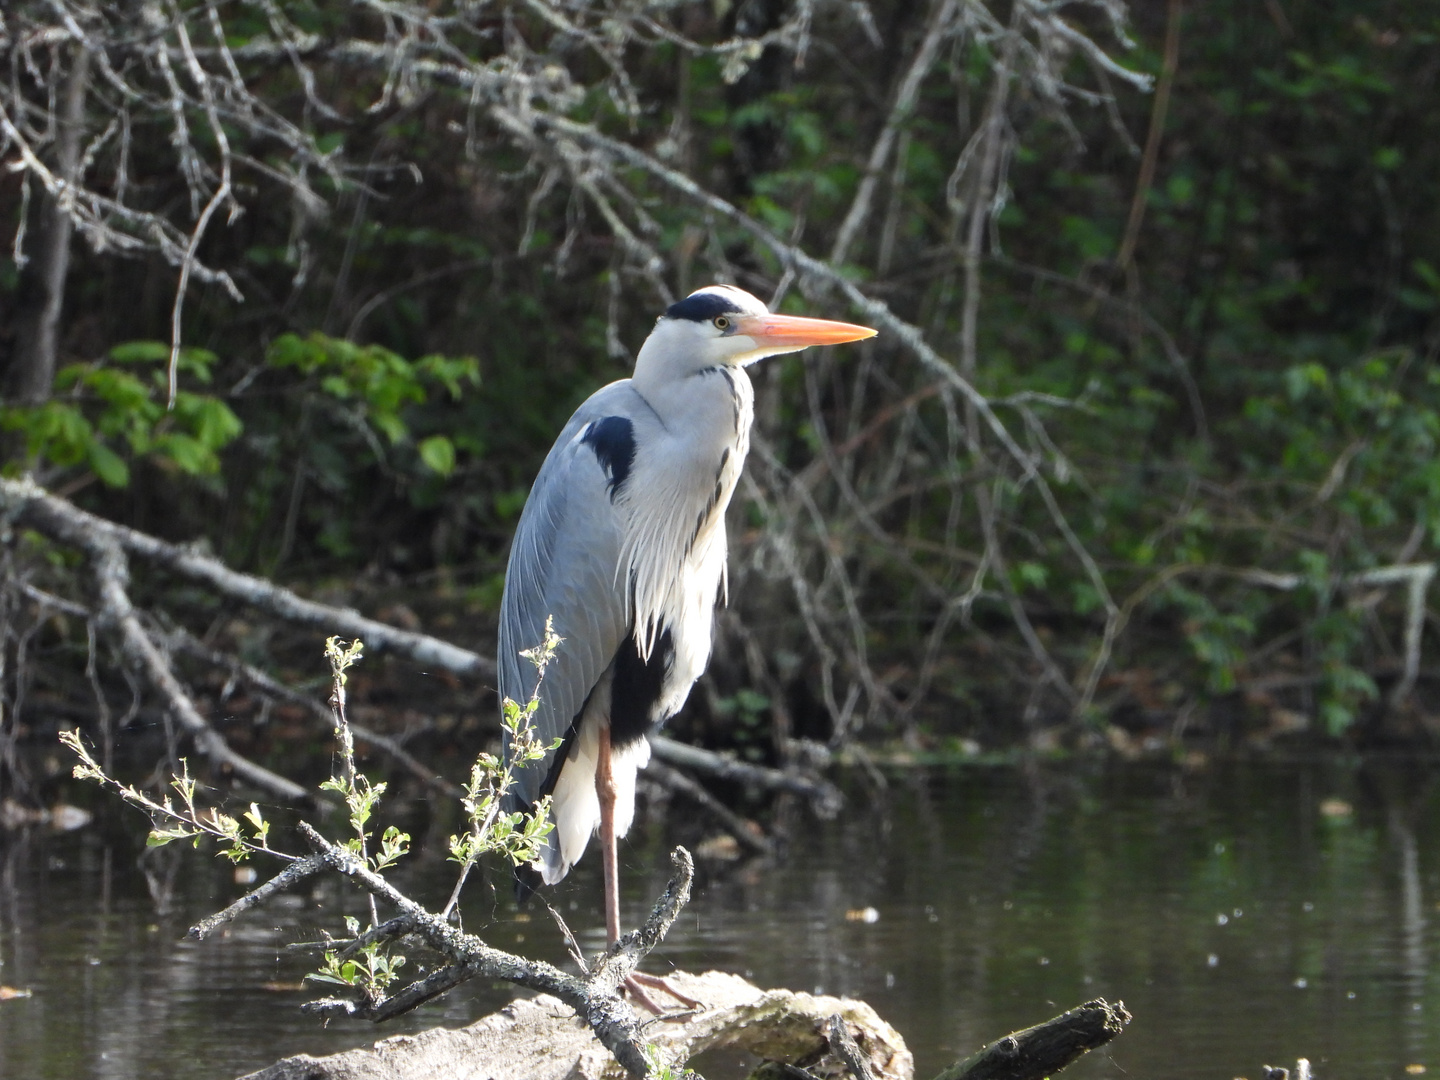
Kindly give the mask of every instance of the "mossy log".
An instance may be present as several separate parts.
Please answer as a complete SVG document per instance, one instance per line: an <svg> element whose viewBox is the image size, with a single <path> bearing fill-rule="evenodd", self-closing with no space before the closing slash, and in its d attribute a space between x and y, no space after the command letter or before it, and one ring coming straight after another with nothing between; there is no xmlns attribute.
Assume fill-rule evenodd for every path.
<svg viewBox="0 0 1440 1080"><path fill-rule="evenodd" d="M418 1035L392 1037L367 1047L321 1058L304 1055L286 1058L243 1080L441 1080L480 1076L501 1080L628 1080L626 1072L568 1007L555 998L543 995L519 1000L463 1029L432 1029ZM863 1002L782 990L763 991L736 975L710 971L702 975L676 973L666 976L676 989L704 1003L705 1010L650 1025L645 1035L669 1062L680 1063L710 1049L743 1051L763 1059L816 1066L828 1055L830 1017L839 1015L866 1059L875 1080L913 1080L913 1059L901 1036ZM822 1072L841 1076L847 1067L837 1061Z"/></svg>

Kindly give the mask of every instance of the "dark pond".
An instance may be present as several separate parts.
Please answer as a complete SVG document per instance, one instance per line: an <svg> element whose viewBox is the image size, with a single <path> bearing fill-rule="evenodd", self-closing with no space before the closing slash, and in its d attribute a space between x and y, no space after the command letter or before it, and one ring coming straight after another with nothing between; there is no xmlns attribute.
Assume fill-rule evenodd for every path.
<svg viewBox="0 0 1440 1080"><path fill-rule="evenodd" d="M790 821L788 857L773 863L708 867L692 904L649 969L724 967L760 983L864 997L907 1037L922 1079L988 1040L1096 996L1123 1000L1137 1017L1124 1037L1067 1072L1077 1079L1154 1077L1229 1080L1307 1055L1321 1078L1401 1078L1440 1068L1440 987L1429 960L1440 952L1440 801L1424 762L1216 764L1196 769L1103 763L960 768L892 774L884 800L856 781L841 819L819 824L797 810ZM399 1026L321 1025L297 1012L307 959L284 948L359 906L330 887L290 898L203 947L180 940L186 924L239 894L228 865L194 852L154 853L138 865L133 841L116 828L92 827L77 833L0 835L0 984L30 990L33 996L0 1002L0 1076L7 1078L229 1078L293 1052L325 1053L430 1024L461 1025L505 999L504 988L469 987ZM495 909L494 943L559 959L558 936L542 911L519 914L481 889L466 918L471 929ZM622 855L632 921L663 883L664 830L639 829ZM599 928L594 859L555 896L573 927ZM441 894L443 866L416 860L412 889ZM172 910L161 915L152 896L169 890Z"/></svg>

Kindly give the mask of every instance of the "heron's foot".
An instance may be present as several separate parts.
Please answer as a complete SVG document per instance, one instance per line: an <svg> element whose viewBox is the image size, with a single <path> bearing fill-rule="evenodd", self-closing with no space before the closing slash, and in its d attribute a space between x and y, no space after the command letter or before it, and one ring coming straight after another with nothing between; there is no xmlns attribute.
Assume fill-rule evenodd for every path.
<svg viewBox="0 0 1440 1080"><path fill-rule="evenodd" d="M685 994L664 978L639 972L632 972L625 982L625 987L637 1004L659 1018L666 1019L677 1019L695 1012L704 1011L704 1006L702 1002ZM679 1002L683 1008L678 1011L671 1009L668 1013L657 1005L653 997L647 992L647 988L660 991Z"/></svg>

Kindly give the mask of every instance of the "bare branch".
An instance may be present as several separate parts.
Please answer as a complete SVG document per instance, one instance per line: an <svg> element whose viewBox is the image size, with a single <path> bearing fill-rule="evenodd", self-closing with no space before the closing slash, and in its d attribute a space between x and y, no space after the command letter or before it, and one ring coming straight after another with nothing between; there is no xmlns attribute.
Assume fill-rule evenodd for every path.
<svg viewBox="0 0 1440 1080"><path fill-rule="evenodd" d="M102 625L119 633L125 654L145 672L146 676L168 701L171 711L194 741L198 749L218 766L229 767L239 778L290 802L307 802L311 797L305 788L237 754L202 716L171 670L168 663L142 625L126 591L128 568L122 549L109 538L92 534L85 546L98 596L98 612Z"/></svg>
<svg viewBox="0 0 1440 1080"><path fill-rule="evenodd" d="M423 664L432 664L460 675L494 678L494 661L427 635L401 630L364 617L352 609L339 608L308 600L267 580L234 571L194 549L173 545L147 534L98 518L47 492L33 481L0 478L0 509L57 541L85 549L93 543L111 543L130 554L147 560L288 621L363 640L371 650L400 652Z"/></svg>
<svg viewBox="0 0 1440 1080"><path fill-rule="evenodd" d="M223 910L204 919L189 928L186 936L197 941L204 940L216 930L263 903L271 896L323 870L327 865L325 859L316 853L290 863L277 875L255 889L247 893Z"/></svg>

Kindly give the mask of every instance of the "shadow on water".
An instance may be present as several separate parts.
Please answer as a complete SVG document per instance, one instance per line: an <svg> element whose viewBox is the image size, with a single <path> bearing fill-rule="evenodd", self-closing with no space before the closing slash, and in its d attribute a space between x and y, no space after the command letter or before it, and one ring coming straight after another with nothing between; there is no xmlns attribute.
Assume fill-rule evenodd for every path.
<svg viewBox="0 0 1440 1080"><path fill-rule="evenodd" d="M865 998L907 1037L922 1079L998 1035L1094 997L1122 998L1137 1018L1123 1038L1066 1073L1078 1078L1257 1076L1260 1064L1309 1056L1320 1076L1392 1078L1440 1067L1440 995L1431 968L1440 922L1440 805L1428 765L1411 761L1231 763L1195 770L1101 762L1019 767L965 767L894 774L881 800L856 785L840 820L818 824L797 808L789 814L787 858L771 863L703 865L695 899L649 967L724 968L768 984ZM94 829L73 835L16 834L0 840L0 982L34 995L0 1003L0 1078L231 1077L295 1052L326 1053L434 1024L461 1025L508 999L505 987L468 987L397 1026L321 1025L297 1012L309 957L286 949L362 906L328 882L235 926L227 939L201 945L181 941L185 925L239 894L228 864L176 847L135 859L133 837ZM543 907L520 912L482 887L466 915L472 928L495 912L490 941L564 963L563 949ZM666 837L659 826L636 832L623 854L629 920L639 919L664 881ZM588 859L551 897L590 949L601 943L597 872ZM441 898L448 880L443 863L416 857L408 886L418 894Z"/></svg>

